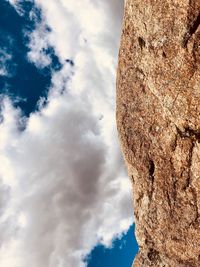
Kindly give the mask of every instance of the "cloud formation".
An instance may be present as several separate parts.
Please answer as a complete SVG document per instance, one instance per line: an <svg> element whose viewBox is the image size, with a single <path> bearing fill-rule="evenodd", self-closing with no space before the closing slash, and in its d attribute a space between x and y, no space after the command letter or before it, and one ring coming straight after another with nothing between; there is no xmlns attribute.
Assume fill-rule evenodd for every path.
<svg viewBox="0 0 200 267"><path fill-rule="evenodd" d="M0 228L0 266L7 267L40 267L85 266L83 259L99 241L107 246L111 245L113 238L127 230L132 222L131 193L130 185L122 160L117 137L115 121L115 77L118 49L123 11L123 1L117 0L108 1L92 0L77 1L71 0L50 1L36 0L36 5L41 9L42 19L30 36L28 45L30 50L26 58L41 69L51 63L45 51L48 47L53 48L63 66L59 71L52 71L51 86L47 100L41 99L38 104L38 111L31 114L29 118L23 118L19 109L14 108L10 100L6 97L2 98L1 105L2 122L0 126ZM11 2L18 11L23 9L16 0Z"/></svg>
<svg viewBox="0 0 200 267"><path fill-rule="evenodd" d="M4 76L11 77L15 74L16 68L16 64L17 63L13 62L13 54L12 56L13 44L14 46L11 36L7 35L6 32L2 31L0 31L0 40L1 44L0 53L0 76Z"/></svg>

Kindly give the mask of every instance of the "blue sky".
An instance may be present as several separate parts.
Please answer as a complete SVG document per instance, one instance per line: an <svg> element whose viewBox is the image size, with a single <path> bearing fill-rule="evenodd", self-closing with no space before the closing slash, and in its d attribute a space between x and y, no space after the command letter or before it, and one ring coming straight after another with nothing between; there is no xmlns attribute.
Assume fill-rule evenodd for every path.
<svg viewBox="0 0 200 267"><path fill-rule="evenodd" d="M127 233L118 239L114 240L111 248L106 248L102 245L96 246L92 251L88 257L87 259L88 267L94 267L113 266L117 267L126 266L132 266L133 260L138 251L138 247L137 242L134 236L134 231L135 227L131 226Z"/></svg>
<svg viewBox="0 0 200 267"><path fill-rule="evenodd" d="M39 69L33 64L27 60L27 55L29 48L27 47L28 37L24 35L24 31L34 31L36 22L40 21L40 11L35 8L36 19L32 20L29 19L29 11L34 8L34 4L28 1L22 1L21 7L22 7L25 15L20 16L12 6L6 1L1 1L0 5L1 11L0 23L1 29L1 38L0 36L1 47L6 48L7 52L12 54L12 59L5 63L9 73L9 76L0 76L0 80L1 92L9 95L14 98L19 97L20 99L18 106L20 106L26 115L35 110L37 102L41 96L46 96L51 80L51 69L56 70L62 67L58 58L54 53L53 48L49 48L45 53L49 55L52 59L52 63L44 68L43 69Z"/></svg>
<svg viewBox="0 0 200 267"><path fill-rule="evenodd" d="M52 0L48 2L41 0L32 1L4 0L0 2L0 106L1 115L0 134L0 159L2 163L0 169L0 231L0 266L7 267L43 267L77 266L82 267L130 266L138 249L134 234L131 188L119 147L115 121L115 79L123 10L123 0L101 1L80 1L63 0L59 2ZM96 20L101 21L98 26L94 24ZM105 27L109 22L110 28Z"/></svg>

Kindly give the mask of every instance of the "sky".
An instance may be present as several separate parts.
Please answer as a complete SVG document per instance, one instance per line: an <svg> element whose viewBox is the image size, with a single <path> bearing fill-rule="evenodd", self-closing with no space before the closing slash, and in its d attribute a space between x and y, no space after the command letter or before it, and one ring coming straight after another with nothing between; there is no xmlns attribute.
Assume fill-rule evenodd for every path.
<svg viewBox="0 0 200 267"><path fill-rule="evenodd" d="M122 0L47 0L24 1L20 0L1 0L0 6L0 163L0 267L85 267L130 266L138 249L134 234L134 224L131 186L122 157L118 141L115 119L115 80L124 4Z"/></svg>

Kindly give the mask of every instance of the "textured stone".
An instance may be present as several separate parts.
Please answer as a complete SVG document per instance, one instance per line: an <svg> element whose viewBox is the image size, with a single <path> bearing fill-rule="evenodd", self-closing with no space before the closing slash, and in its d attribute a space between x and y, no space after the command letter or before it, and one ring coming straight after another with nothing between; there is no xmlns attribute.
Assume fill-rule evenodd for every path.
<svg viewBox="0 0 200 267"><path fill-rule="evenodd" d="M117 81L117 124L121 146L129 173L133 184L134 211L136 226L136 236L140 250L133 264L134 267L162 266L169 267L177 266L185 267L200 266L200 131L200 0L126 0L124 20L119 59Z"/></svg>

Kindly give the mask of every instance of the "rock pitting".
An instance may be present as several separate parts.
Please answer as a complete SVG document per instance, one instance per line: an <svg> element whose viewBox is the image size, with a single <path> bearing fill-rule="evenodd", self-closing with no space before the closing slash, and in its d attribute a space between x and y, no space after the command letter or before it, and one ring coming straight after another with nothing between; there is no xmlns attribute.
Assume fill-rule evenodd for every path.
<svg viewBox="0 0 200 267"><path fill-rule="evenodd" d="M133 263L134 267L162 266L169 267L193 267L200 266L200 25L200 0L143 0L126 0L124 20L119 59L117 81L117 124L121 146L129 173L133 184L134 211L136 227L136 236L140 249Z"/></svg>

